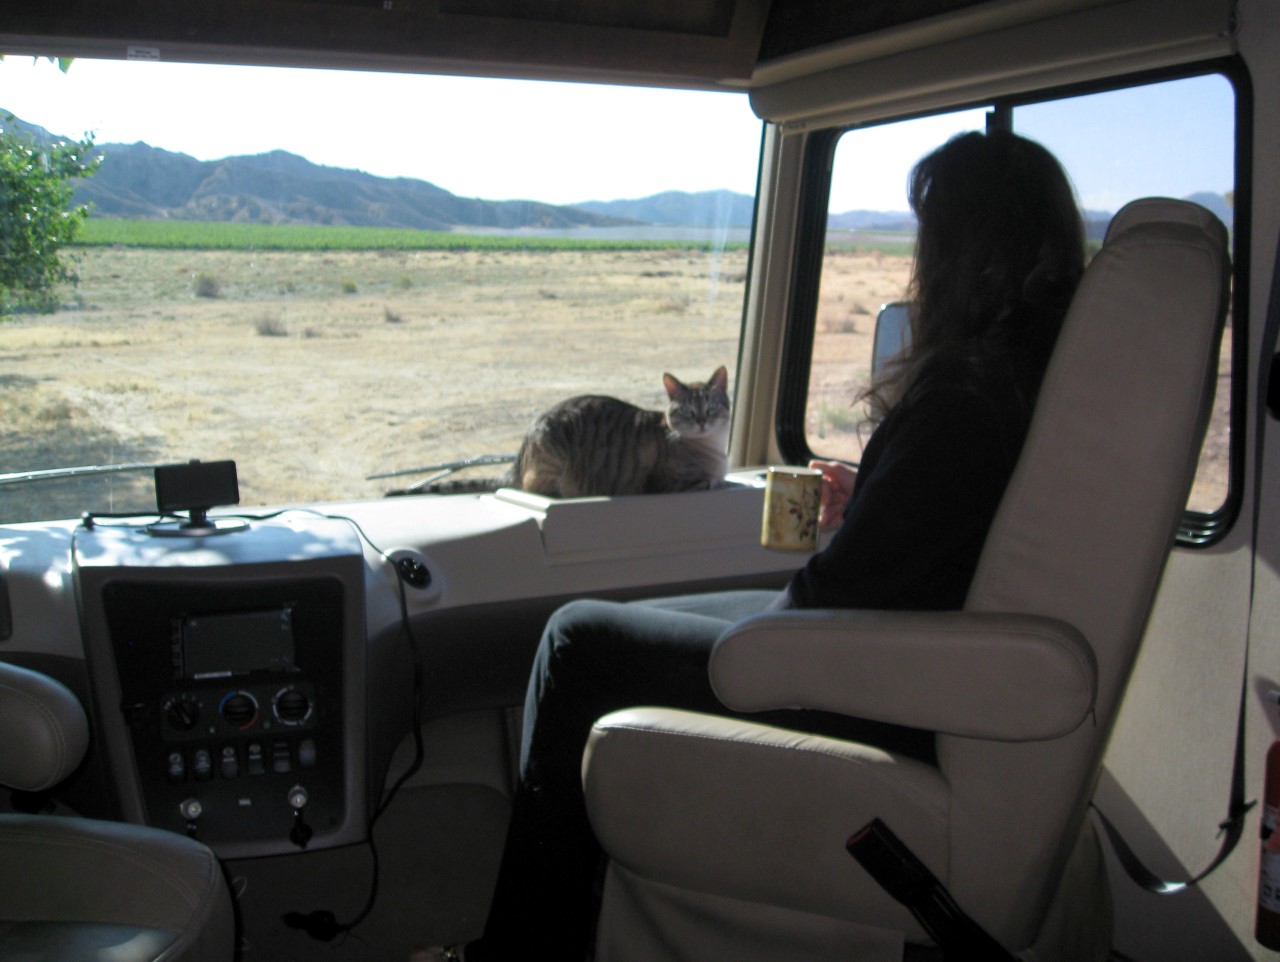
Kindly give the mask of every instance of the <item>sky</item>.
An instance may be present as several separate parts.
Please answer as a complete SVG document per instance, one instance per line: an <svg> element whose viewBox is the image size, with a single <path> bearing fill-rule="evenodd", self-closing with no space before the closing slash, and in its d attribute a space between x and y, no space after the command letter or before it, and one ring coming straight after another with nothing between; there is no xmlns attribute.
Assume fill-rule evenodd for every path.
<svg viewBox="0 0 1280 962"><path fill-rule="evenodd" d="M754 194L761 128L744 95L382 73L78 60L64 76L53 63L14 56L0 61L0 108L65 137L93 131L97 143L145 143L205 160L284 149L319 164L426 180L458 195L496 200L525 199L557 204L647 196L666 190L729 190ZM672 139L692 145L678 152L658 148Z"/></svg>
<svg viewBox="0 0 1280 962"><path fill-rule="evenodd" d="M1113 212L1136 197L1156 195L1183 197L1202 191L1223 193L1233 188L1234 96L1226 79L1211 75L1018 107L1013 110L1013 130L1045 145L1057 156L1072 179L1083 208ZM873 210L906 208L904 172L914 161L956 132L985 128L985 109L976 109L850 132L838 147L833 174L832 212L859 208L864 197L898 197L896 206L870 206Z"/></svg>
<svg viewBox="0 0 1280 962"><path fill-rule="evenodd" d="M497 200L525 199L557 204L642 197L668 190L754 192L762 128L745 95L415 75L122 61L76 60L65 75L47 61L12 55L0 61L0 108L63 137L92 133L97 143L143 143L206 160L283 149L324 165L427 180L460 196ZM1228 191L1232 186L1232 94L1224 78L1206 77L1016 109L1015 129L1044 143L1065 163L1085 208L1112 211L1136 195ZM956 132L982 126L981 110L861 131L838 151L830 210L904 210L906 173L915 159Z"/></svg>

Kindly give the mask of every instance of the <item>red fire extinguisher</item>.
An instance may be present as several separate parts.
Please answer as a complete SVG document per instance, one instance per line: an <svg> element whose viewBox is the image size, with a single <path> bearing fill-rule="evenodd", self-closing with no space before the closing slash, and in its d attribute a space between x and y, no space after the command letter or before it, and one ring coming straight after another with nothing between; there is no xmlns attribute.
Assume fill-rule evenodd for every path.
<svg viewBox="0 0 1280 962"><path fill-rule="evenodd" d="M1262 839L1255 935L1258 942L1269 949L1280 950L1280 736L1272 742L1266 756L1261 834ZM1267 698L1274 703L1280 703L1280 692L1269 692Z"/></svg>

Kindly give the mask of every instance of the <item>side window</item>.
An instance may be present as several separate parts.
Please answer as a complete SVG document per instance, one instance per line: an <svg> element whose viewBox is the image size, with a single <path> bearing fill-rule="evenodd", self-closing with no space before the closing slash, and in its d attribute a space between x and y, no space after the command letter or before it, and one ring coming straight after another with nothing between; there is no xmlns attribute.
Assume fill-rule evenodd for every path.
<svg viewBox="0 0 1280 962"><path fill-rule="evenodd" d="M973 110L846 131L837 142L833 162L829 209L812 352L805 431L810 450L823 457L857 461L871 429L864 406L856 401L861 389L869 382L877 315L884 306L906 297L914 248L915 222L907 201L907 176L917 159L958 132L983 129L985 110Z"/></svg>
<svg viewBox="0 0 1280 962"><path fill-rule="evenodd" d="M1129 201L1144 196L1187 198L1204 205L1232 228L1235 187L1235 93L1229 80L1213 73L1067 98L1012 104L850 130L839 136L833 156L827 227L815 321L804 429L808 449L818 456L857 461L872 426L856 397L869 378L876 317L883 306L906 296L916 226L907 206L906 183L915 160L956 133L984 128L988 109L1004 112L1015 131L1045 145L1060 159L1077 189L1091 251L1099 247L1112 215ZM1211 531L1213 518L1227 515L1231 489L1232 327L1229 317L1222 350L1214 412L1188 507L1188 530Z"/></svg>
<svg viewBox="0 0 1280 962"><path fill-rule="evenodd" d="M1222 75L1212 74L1015 107L1013 111L1014 130L1047 146L1059 157L1074 181L1084 210L1090 243L1100 243L1112 213L1134 198L1156 195L1187 199L1200 203L1222 219L1230 232L1233 225L1235 153L1235 95L1231 83ZM1225 508L1230 491L1232 324L1229 314L1222 347L1214 409L1187 509L1199 515L1211 515Z"/></svg>

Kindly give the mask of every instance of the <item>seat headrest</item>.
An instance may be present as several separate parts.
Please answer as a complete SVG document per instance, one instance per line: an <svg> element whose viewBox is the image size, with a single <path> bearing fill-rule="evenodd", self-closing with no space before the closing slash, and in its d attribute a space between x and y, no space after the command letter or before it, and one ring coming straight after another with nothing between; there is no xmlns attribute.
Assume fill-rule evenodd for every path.
<svg viewBox="0 0 1280 962"><path fill-rule="evenodd" d="M52 788L73 772L82 761L88 746L88 721L81 703L68 688L48 676L0 661L0 784L19 790L34 792Z"/></svg>
<svg viewBox="0 0 1280 962"><path fill-rule="evenodd" d="M1180 223L1199 228L1215 237L1223 230L1220 220L1205 208L1192 202L1160 197L1149 197L1132 201L1120 209L1113 217L1106 232L1104 244L1111 244L1116 237L1136 226L1155 222L1166 223Z"/></svg>

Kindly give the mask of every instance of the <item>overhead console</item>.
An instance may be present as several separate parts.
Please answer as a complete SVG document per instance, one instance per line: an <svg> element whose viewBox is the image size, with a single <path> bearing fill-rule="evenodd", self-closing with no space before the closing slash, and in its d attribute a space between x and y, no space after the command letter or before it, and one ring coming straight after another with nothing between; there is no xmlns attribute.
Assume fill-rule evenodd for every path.
<svg viewBox="0 0 1280 962"><path fill-rule="evenodd" d="M368 814L364 557L353 526L337 520L305 518L288 522L261 522L214 537L162 537L144 527L96 526L75 531L74 552L98 722L127 819L193 835L225 857L264 855L346 844L362 839Z"/></svg>
<svg viewBox="0 0 1280 962"><path fill-rule="evenodd" d="M41 0L8 0L0 23L0 48L9 53L164 60L224 61L299 66L358 66L450 73L678 84L714 88L741 86L751 75L767 18L768 0L697 0L641 4L628 0L558 0L554 3L531 3L525 0L210 0L195 4L139 3L135 0L73 0L54 5Z"/></svg>

